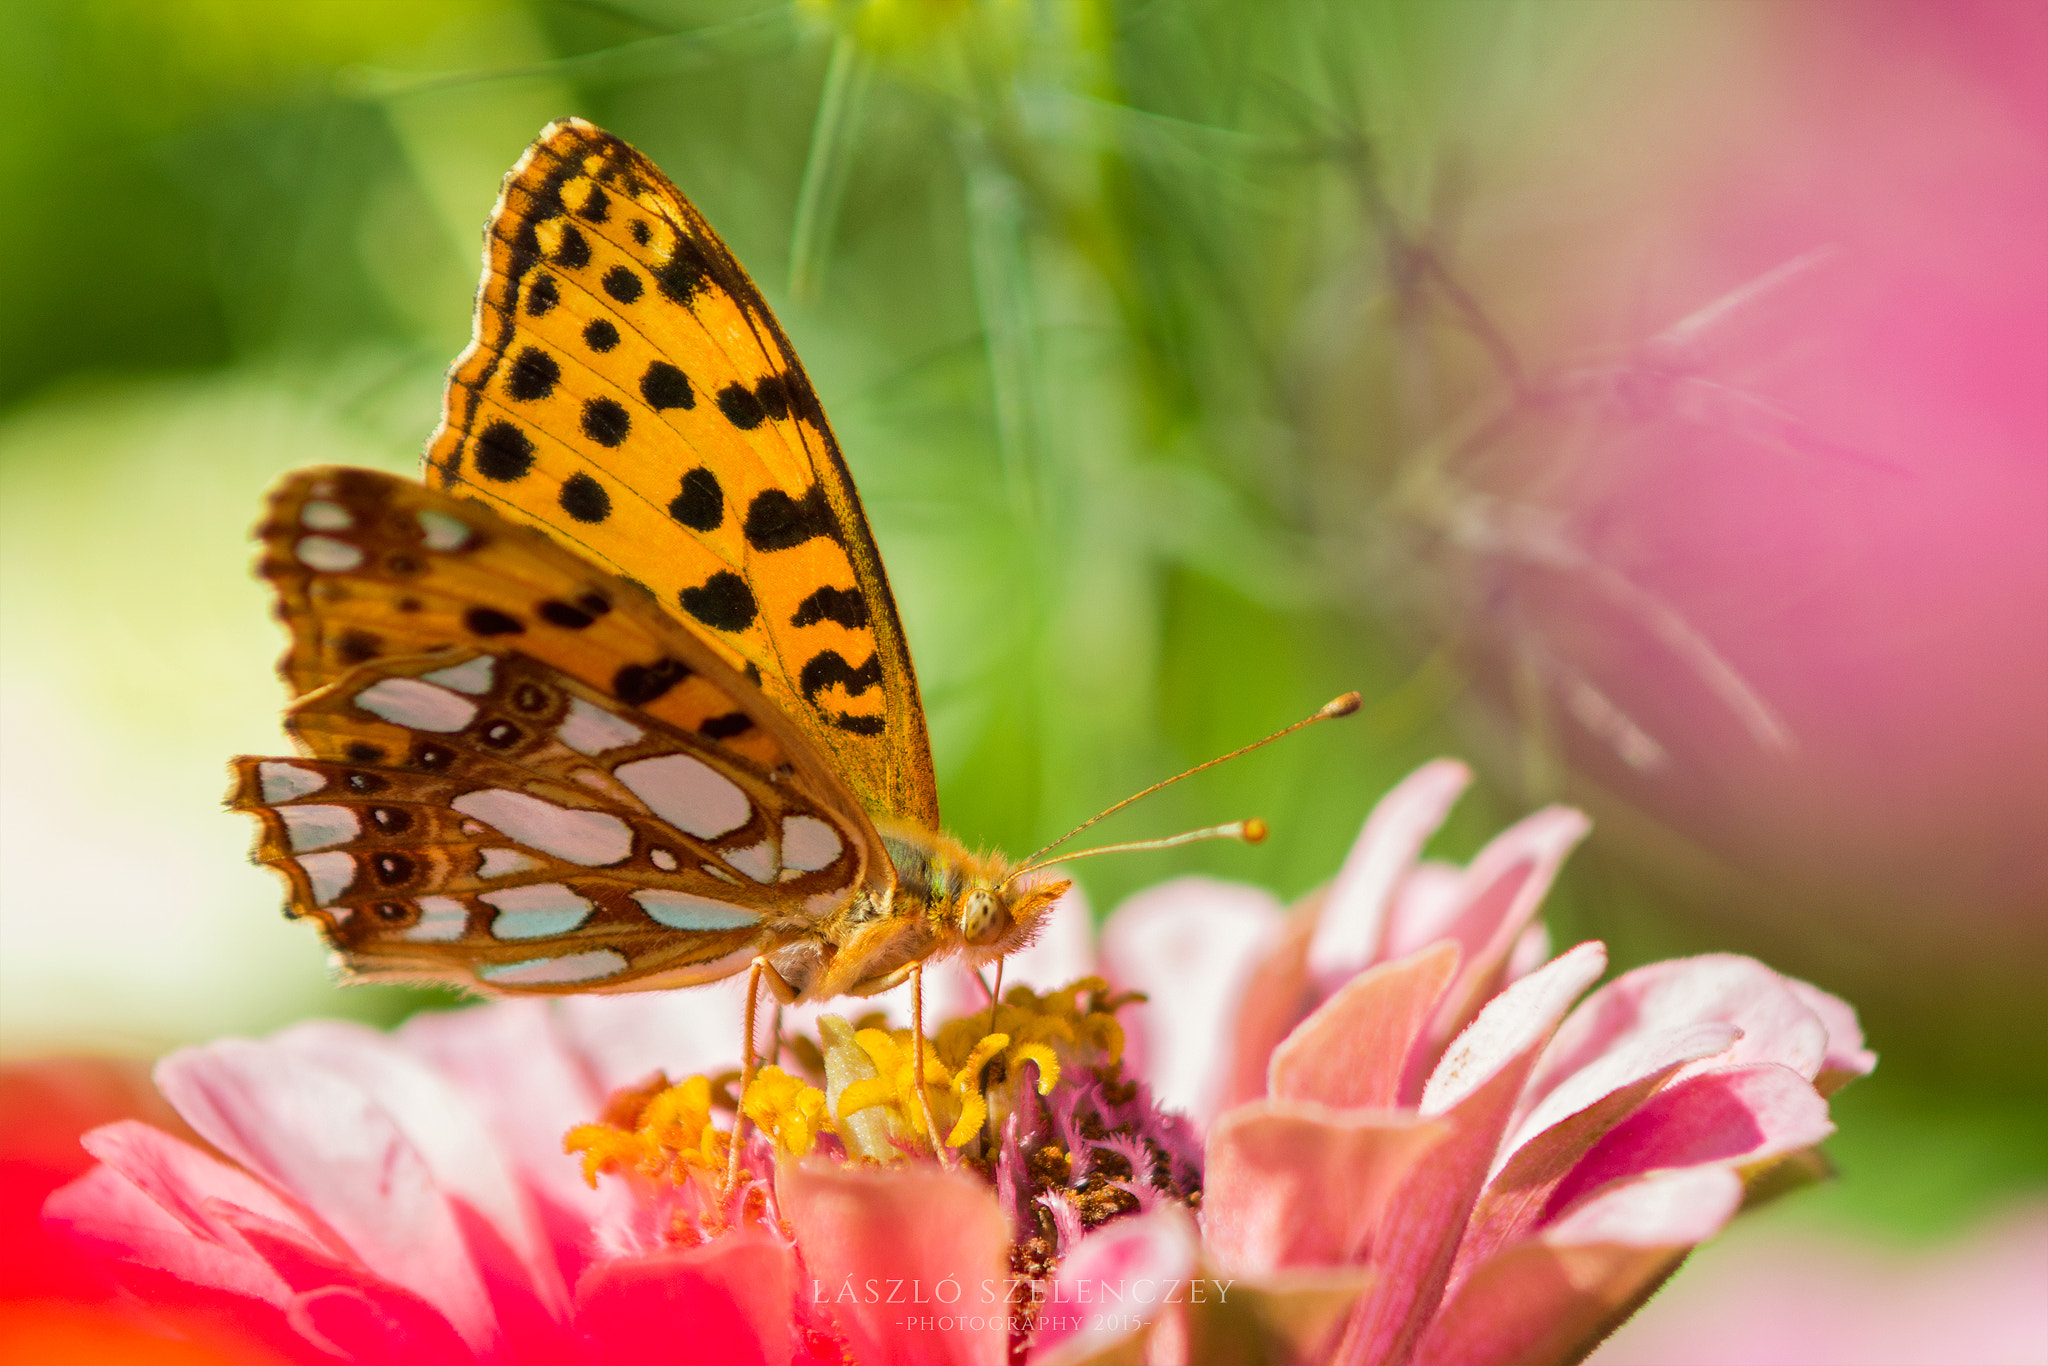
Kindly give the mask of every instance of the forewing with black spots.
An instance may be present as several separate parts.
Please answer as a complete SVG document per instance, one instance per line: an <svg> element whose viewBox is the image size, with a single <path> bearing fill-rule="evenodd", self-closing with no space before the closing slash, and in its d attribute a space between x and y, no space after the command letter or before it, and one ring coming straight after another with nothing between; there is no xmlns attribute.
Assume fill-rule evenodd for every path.
<svg viewBox="0 0 2048 1366"><path fill-rule="evenodd" d="M428 481L545 531L597 565L646 586L660 604L748 677L821 749L869 813L937 828L938 810L924 717L898 615L856 492L810 382L756 287L698 212L646 157L587 123L572 118L549 126L508 175L487 233L474 340L451 372L442 424L426 453Z"/></svg>

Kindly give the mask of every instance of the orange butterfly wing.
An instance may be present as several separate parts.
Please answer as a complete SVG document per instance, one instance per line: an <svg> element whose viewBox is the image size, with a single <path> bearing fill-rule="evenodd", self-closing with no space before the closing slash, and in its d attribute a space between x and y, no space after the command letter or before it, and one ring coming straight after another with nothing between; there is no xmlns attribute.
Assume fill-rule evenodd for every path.
<svg viewBox="0 0 2048 1366"><path fill-rule="evenodd" d="M351 969L362 975L445 978L493 992L643 989L725 976L764 948L807 939L864 884L883 890L894 880L886 852L865 813L822 756L758 690L633 586L592 569L549 540L474 503L374 471L330 468L292 474L271 495L258 571L272 583L293 641L280 667L296 697L286 720L306 759L238 759L232 805L263 821L257 857L286 877L293 915L315 917Z"/></svg>
<svg viewBox="0 0 2048 1366"><path fill-rule="evenodd" d="M854 486L809 380L758 290L703 218L655 166L627 145L579 119L550 124L507 176L487 234L474 340L451 371L443 420L426 453L427 480L558 538L593 563L638 583L752 681L821 749L868 812L936 829L939 813L924 715L901 624Z"/></svg>

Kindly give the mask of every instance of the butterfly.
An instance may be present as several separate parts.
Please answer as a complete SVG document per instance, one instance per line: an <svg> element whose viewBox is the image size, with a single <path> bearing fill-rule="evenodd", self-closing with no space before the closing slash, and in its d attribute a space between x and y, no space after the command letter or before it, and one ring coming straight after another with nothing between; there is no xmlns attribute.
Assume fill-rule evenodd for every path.
<svg viewBox="0 0 2048 1366"><path fill-rule="evenodd" d="M352 976L450 981L484 994L643 990L703 983L751 968L784 1001L871 994L899 984L935 955L995 960L1026 943L1064 887L942 833L927 731L903 630L859 498L808 377L755 285L698 212L646 157L584 121L550 124L508 174L487 230L473 341L453 366L422 484L369 470L321 467L289 475L269 498L258 566L292 639L279 669L292 695L285 722L300 755L236 759L230 804L262 822L255 858L284 877L290 916L313 919Z"/></svg>

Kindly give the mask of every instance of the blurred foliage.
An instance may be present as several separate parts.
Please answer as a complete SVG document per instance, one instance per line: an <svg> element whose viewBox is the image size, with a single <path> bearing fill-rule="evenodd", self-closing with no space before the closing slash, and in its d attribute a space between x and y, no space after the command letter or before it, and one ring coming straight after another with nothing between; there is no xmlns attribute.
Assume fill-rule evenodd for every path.
<svg viewBox="0 0 2048 1366"><path fill-rule="evenodd" d="M479 232L501 174L548 118L581 113L638 145L698 202L777 307L832 415L887 560L920 670L950 827L1021 853L1129 792L1360 688L1367 711L1190 781L1116 821L1117 835L1155 834L1257 813L1275 830L1264 848L1213 847L1083 865L1097 908L1170 873L1204 870L1299 894L1333 872L1372 799L1421 759L1482 746L1494 776L1462 804L1439 844L1459 857L1566 782L1537 707L1471 708L1471 631L1424 568L1415 510L1444 490L1428 446L1447 420L1521 378L1519 362L1455 269L1458 226L1475 159L1538 79L1565 83L1597 57L1605 7L1331 0L1251 4L1212 0L811 0L793 5L666 0L17 0L0 8L0 163L16 210L0 220L0 479L6 480L10 638L51 671L50 695L96 711L138 765L169 728L229 751L277 744L262 658L276 647L233 536L276 471L332 458L409 469L436 416L439 375L466 338ZM1553 935L1608 938L1620 964L1734 943L1714 918L1662 919L1673 883L1596 837L1553 898ZM388 1018L424 996L320 996L309 935L276 924L255 875L220 890L225 925L256 917L309 966L239 1027L317 1007ZM2040 1180L1998 1113L1978 1127L2008 1160L1978 1166L1995 1186ZM1912 1069L1922 1017L1873 1022L1888 1068ZM1932 1095L1901 1089L1896 1121L1875 1133L1923 1133ZM163 788L165 806L211 801L204 779ZM228 860L241 833L207 828L205 859ZM154 652L146 683L122 673L141 640ZM1957 1058L1937 1044L1920 1052L1922 1079ZM1952 1194L1930 1177L1924 1211Z"/></svg>

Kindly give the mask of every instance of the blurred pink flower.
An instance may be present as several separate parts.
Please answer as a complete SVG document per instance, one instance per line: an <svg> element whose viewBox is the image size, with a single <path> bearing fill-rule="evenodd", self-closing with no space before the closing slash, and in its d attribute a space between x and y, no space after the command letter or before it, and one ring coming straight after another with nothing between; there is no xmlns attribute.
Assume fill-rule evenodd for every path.
<svg viewBox="0 0 2048 1366"><path fill-rule="evenodd" d="M1912 1251L1874 1246L1869 1239L1758 1227L1744 1229L1701 1256L1688 1273L1601 1347L1591 1366L2028 1366L2048 1360L2048 1206L2035 1201L1945 1245Z"/></svg>
<svg viewBox="0 0 2048 1366"><path fill-rule="evenodd" d="M1606 967L1602 946L1587 943L1549 961L1533 914L1584 820L1556 809L1523 820L1460 870L1418 856L1467 778L1461 766L1439 762L1406 780L1378 806L1336 881L1290 917L1258 891L1190 878L1133 898L1104 927L1101 972L1152 997L1124 1008L1130 1050L1121 1057L1110 992L1064 998L1096 1042L1006 1070L997 1144L974 1139L954 1171L925 1160L850 1163L830 1133L806 1159L750 1135L741 1186L722 1211L679 1159L708 1135L685 1125L665 1148L679 1163L587 1185L561 1148L564 1129L607 1113L624 1141L653 1091L606 1096L664 1057L730 1064L737 1002L713 992L639 1002L519 1001L415 1018L393 1036L326 1022L174 1054L158 1068L164 1096L234 1167L137 1122L115 1123L85 1139L102 1165L51 1198L45 1217L103 1253L143 1299L236 1316L296 1361L613 1361L659 1349L667 1360L977 1363L1132 1360L1203 1363L1262 1357L1387 1364L1574 1361L1749 1199L1782 1185L1829 1130L1825 1093L1871 1066L1848 1006L1746 959L1708 956L1629 972L1570 1008ZM1050 987L1096 966L1084 909L1074 904L1012 965L1013 980ZM1207 1137L1154 1104L1154 1094L1192 1109ZM939 975L935 1001L961 988Z"/></svg>

